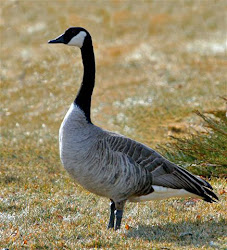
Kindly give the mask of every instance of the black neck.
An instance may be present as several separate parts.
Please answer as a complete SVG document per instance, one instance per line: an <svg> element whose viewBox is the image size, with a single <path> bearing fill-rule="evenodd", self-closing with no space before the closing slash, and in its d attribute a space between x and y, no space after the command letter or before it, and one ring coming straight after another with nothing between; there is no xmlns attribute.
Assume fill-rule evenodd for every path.
<svg viewBox="0 0 227 250"><path fill-rule="evenodd" d="M83 79L81 85L80 89L74 102L77 106L79 106L81 110L85 113L86 118L89 123L91 123L90 113L91 103L91 98L93 90L95 83L95 61L94 54L91 37L90 36L85 39L83 47L81 49L82 58L84 69Z"/></svg>

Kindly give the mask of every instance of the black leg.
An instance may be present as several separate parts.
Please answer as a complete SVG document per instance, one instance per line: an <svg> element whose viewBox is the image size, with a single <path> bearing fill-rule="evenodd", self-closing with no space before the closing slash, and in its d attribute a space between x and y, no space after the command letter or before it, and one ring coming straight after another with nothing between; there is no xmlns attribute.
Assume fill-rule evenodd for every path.
<svg viewBox="0 0 227 250"><path fill-rule="evenodd" d="M116 221L114 229L116 230L120 229L121 225L122 216L123 214L123 210L126 200L122 200L124 201L120 201L116 202L115 200L115 206L116 208L115 213Z"/></svg>
<svg viewBox="0 0 227 250"><path fill-rule="evenodd" d="M115 213L114 215L114 213L116 209L114 201L111 200L110 205L110 216L109 221L108 228L114 228Z"/></svg>
<svg viewBox="0 0 227 250"><path fill-rule="evenodd" d="M123 210L115 210L116 222L114 230L115 229L116 230L120 229L121 223L123 212Z"/></svg>

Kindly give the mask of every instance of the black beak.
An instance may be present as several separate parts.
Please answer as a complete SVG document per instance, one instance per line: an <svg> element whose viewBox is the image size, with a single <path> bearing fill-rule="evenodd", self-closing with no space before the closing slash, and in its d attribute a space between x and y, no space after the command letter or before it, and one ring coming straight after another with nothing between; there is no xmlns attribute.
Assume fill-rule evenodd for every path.
<svg viewBox="0 0 227 250"><path fill-rule="evenodd" d="M62 35L56 38L57 39L49 40L48 43L64 43L64 36Z"/></svg>

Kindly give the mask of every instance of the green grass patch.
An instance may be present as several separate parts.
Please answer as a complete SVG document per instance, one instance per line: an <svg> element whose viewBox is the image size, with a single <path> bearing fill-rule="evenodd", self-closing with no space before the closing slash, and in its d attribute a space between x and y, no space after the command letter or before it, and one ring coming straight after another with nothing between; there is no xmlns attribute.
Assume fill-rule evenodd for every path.
<svg viewBox="0 0 227 250"><path fill-rule="evenodd" d="M192 132L182 138L172 136L173 141L165 145L159 147L166 157L172 161L185 166L196 174L206 176L219 176L227 177L227 127L226 110L220 110L218 111L214 111L205 115L196 110L196 114L203 120L202 126L205 130L203 132L195 131Z"/></svg>

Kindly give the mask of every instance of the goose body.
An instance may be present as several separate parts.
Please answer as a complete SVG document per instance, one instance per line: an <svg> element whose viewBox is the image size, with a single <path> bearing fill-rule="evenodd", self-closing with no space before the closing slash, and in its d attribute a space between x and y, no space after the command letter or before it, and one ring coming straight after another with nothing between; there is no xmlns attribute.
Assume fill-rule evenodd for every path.
<svg viewBox="0 0 227 250"><path fill-rule="evenodd" d="M141 186L147 187L150 182L151 185L151 179L147 170L136 165L133 161L119 146L122 146L125 141L125 148L130 147L130 141L133 142L133 141L123 136L106 131L92 124L87 122L84 113L73 103L70 108L65 117L60 128L59 134L60 142L60 158L65 168L78 183L88 190L98 195L121 201L132 196L137 192L141 192ZM134 150L135 148L130 149Z"/></svg>
<svg viewBox="0 0 227 250"><path fill-rule="evenodd" d="M212 192L212 186L207 182L169 161L154 150L143 144L119 134L108 131L94 125L91 121L90 114L91 98L95 82L95 62L91 36L85 29L77 27L72 27L65 31L65 33L48 43L62 43L79 47L81 51L84 68L83 80L79 91L74 101L71 105L60 127L59 134L60 157L64 167L77 182L86 189L95 194L109 198L111 200L110 211L110 218L108 227L118 229L120 228L124 204L128 201L136 202L163 199L173 197L200 197L209 202L213 202L219 198Z"/></svg>

